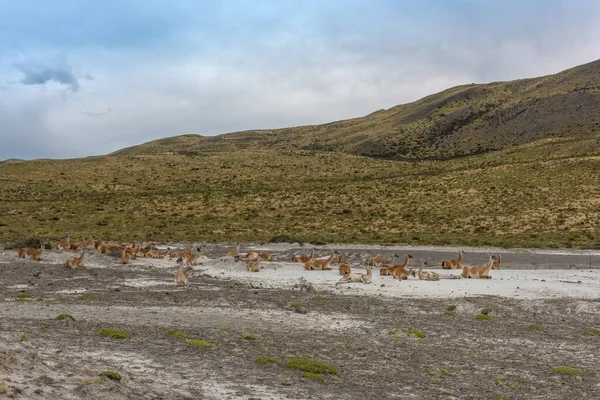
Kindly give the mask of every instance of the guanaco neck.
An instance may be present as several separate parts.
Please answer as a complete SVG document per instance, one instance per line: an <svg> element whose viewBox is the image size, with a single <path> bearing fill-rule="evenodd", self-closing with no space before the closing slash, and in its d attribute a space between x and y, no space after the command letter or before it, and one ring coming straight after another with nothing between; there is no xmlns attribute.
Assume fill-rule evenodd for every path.
<svg viewBox="0 0 600 400"><path fill-rule="evenodd" d="M463 252L461 251L459 251L458 258L458 263L460 264L462 261L463 256Z"/></svg>
<svg viewBox="0 0 600 400"><path fill-rule="evenodd" d="M403 262L400 266L404 268L405 268L408 263L409 258L408 255L407 256L406 254Z"/></svg>

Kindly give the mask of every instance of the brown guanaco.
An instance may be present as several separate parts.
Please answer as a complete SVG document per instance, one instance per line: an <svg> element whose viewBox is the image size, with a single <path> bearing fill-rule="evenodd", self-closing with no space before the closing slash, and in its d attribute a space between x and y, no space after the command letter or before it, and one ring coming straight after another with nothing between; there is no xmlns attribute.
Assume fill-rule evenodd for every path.
<svg viewBox="0 0 600 400"><path fill-rule="evenodd" d="M410 273L407 269L406 271L406 267L408 264L409 258L412 258L412 255L406 254L404 257L404 261L400 264L393 267L392 274L392 275L394 279L405 280L407 279Z"/></svg>
<svg viewBox="0 0 600 400"><path fill-rule="evenodd" d="M329 258L325 259L314 259L307 261L304 265L304 269L307 270L328 270L332 269L329 266L334 257L334 253L338 253L336 252L332 252L331 256Z"/></svg>
<svg viewBox="0 0 600 400"><path fill-rule="evenodd" d="M458 254L458 258L456 259L446 260L442 262L442 268L445 269L461 269L462 267L461 263L462 263L464 251L460 250Z"/></svg>
<svg viewBox="0 0 600 400"><path fill-rule="evenodd" d="M84 265L84 259L86 254L86 250L82 251L79 257L74 257L67 259L65 263L65 267L70 269L72 268L83 267Z"/></svg>
<svg viewBox="0 0 600 400"><path fill-rule="evenodd" d="M45 248L45 244L41 244L40 248L20 248L18 253L18 257L21 258L26 258L26 256L30 256L32 260L39 261L40 261Z"/></svg>
<svg viewBox="0 0 600 400"><path fill-rule="evenodd" d="M372 269L371 265L366 265L367 274L361 273L348 273L343 276L336 284L357 282L361 282L367 284L372 282Z"/></svg>
<svg viewBox="0 0 600 400"><path fill-rule="evenodd" d="M461 274L463 278L482 279L491 279L491 276L488 275L493 266L494 262L497 258L494 256L490 256L488 263L484 266L467 266L463 267Z"/></svg>
<svg viewBox="0 0 600 400"><path fill-rule="evenodd" d="M315 248L313 248L310 255L297 255L292 258L292 262L298 262L305 263L313 259L315 251Z"/></svg>

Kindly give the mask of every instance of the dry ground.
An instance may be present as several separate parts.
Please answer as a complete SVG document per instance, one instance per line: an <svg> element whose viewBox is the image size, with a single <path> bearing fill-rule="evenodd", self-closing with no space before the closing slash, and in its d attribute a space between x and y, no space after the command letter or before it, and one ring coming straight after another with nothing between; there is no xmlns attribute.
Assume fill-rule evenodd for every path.
<svg viewBox="0 0 600 400"><path fill-rule="evenodd" d="M188 287L176 287L172 282L175 262L167 260L138 260L130 266L120 266L116 257L93 254L85 270L66 270L60 265L67 255L48 252L42 262L16 259L14 250L0 253L1 282L0 323L0 391L8 398L90 398L309 399L394 398L403 399L592 399L600 397L600 330L600 300L571 297L551 299L523 299L494 296L424 299L363 293L357 295L316 285L316 291L300 291L297 285L270 287L228 274L206 274L222 266L224 272L244 266L227 257L195 267ZM301 377L303 372L285 367L285 361L298 357L320 360L340 370L338 375L325 374L323 383ZM132 334L130 339L115 339L99 336L100 329L115 328ZM97 375L106 370L116 371L123 377L119 383ZM564 375L552 371L560 365L575 368L581 375ZM206 341L209 347L197 347L186 342L185 336ZM258 357L271 357L282 364L256 364ZM479 320L474 316L488 307L490 320ZM53 319L64 312L74 316L77 321ZM301 266L280 263L277 271ZM307 314L293 312L300 302ZM427 335L422 338L406 330L414 330ZM447 312L449 305L456 305L455 314ZM271 272L268 268L255 276Z"/></svg>

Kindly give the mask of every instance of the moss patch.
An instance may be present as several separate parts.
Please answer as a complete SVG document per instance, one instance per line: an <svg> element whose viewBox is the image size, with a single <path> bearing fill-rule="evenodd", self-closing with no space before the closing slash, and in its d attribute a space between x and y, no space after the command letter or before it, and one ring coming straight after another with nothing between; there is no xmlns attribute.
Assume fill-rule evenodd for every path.
<svg viewBox="0 0 600 400"><path fill-rule="evenodd" d="M319 361L303 358L299 358L293 359L287 361L285 365L286 367L294 369L298 369L307 372L311 372L316 374L323 373L327 373L332 375L336 375L340 372L336 368L332 367L325 363Z"/></svg>
<svg viewBox="0 0 600 400"><path fill-rule="evenodd" d="M569 367L563 366L553 367L553 372L555 373L569 375L573 376L577 376L582 374L582 372L577 369Z"/></svg>
<svg viewBox="0 0 600 400"><path fill-rule="evenodd" d="M457 306L455 305L450 305L446 308L448 309L446 310L451 312L456 310Z"/></svg>
<svg viewBox="0 0 600 400"><path fill-rule="evenodd" d="M304 307L304 303L300 302L294 302L289 305L293 308L300 307Z"/></svg>
<svg viewBox="0 0 600 400"><path fill-rule="evenodd" d="M128 339L131 337L128 333L114 329L103 329L98 333L102 336L109 337L117 339Z"/></svg>
<svg viewBox="0 0 600 400"><path fill-rule="evenodd" d="M80 295L78 299L81 301L94 301L98 300L98 295L95 293L87 293Z"/></svg>
<svg viewBox="0 0 600 400"><path fill-rule="evenodd" d="M407 328L406 333L410 335L411 334L421 339L426 338L427 335L419 331L412 329L408 329Z"/></svg>
<svg viewBox="0 0 600 400"><path fill-rule="evenodd" d="M250 333L247 333L242 337L246 340L254 340L258 339L254 335Z"/></svg>
<svg viewBox="0 0 600 400"><path fill-rule="evenodd" d="M69 314L61 314L54 318L54 320L60 320L69 319L73 321L76 321L76 318L75 318Z"/></svg>
<svg viewBox="0 0 600 400"><path fill-rule="evenodd" d="M302 377L316 381L320 382L324 382L325 381L324 377L315 373L309 372L304 372L302 375Z"/></svg>
<svg viewBox="0 0 600 400"><path fill-rule="evenodd" d="M178 338L189 339L193 337L193 336L185 332L181 331L172 331L170 330L166 332L167 336Z"/></svg>
<svg viewBox="0 0 600 400"><path fill-rule="evenodd" d="M104 371L100 373L99 372L99 376L104 376L110 379L115 381L119 381L121 380L121 376L119 373L112 371Z"/></svg>
<svg viewBox="0 0 600 400"><path fill-rule="evenodd" d="M491 317L487 316L489 315L482 314L478 314L477 316L476 314L476 319L481 320L491 320Z"/></svg>
<svg viewBox="0 0 600 400"><path fill-rule="evenodd" d="M19 293L16 297L18 299L31 299L31 294L27 292L21 292L23 293Z"/></svg>
<svg viewBox="0 0 600 400"><path fill-rule="evenodd" d="M535 324L532 324L528 326L528 328L534 330L538 330L538 331L542 329L537 325Z"/></svg>
<svg viewBox="0 0 600 400"><path fill-rule="evenodd" d="M186 338L185 343L198 347L203 348L208 347L212 347L215 345L203 340L195 339L187 339Z"/></svg>
<svg viewBox="0 0 600 400"><path fill-rule="evenodd" d="M482 309L480 313L482 315L487 315L492 311L491 308L487 307L486 307Z"/></svg>
<svg viewBox="0 0 600 400"><path fill-rule="evenodd" d="M313 297L313 300L327 300L327 297L325 296L319 295L317 295Z"/></svg>
<svg viewBox="0 0 600 400"><path fill-rule="evenodd" d="M455 316L456 314L456 312L452 311L446 311L442 313L441 316Z"/></svg>
<svg viewBox="0 0 600 400"><path fill-rule="evenodd" d="M585 334L594 335L599 335L600 337L600 330L598 329L593 328L589 328L584 331Z"/></svg>
<svg viewBox="0 0 600 400"><path fill-rule="evenodd" d="M281 364L280 361L270 357L260 357L256 359L255 362L260 365L273 364L279 365Z"/></svg>

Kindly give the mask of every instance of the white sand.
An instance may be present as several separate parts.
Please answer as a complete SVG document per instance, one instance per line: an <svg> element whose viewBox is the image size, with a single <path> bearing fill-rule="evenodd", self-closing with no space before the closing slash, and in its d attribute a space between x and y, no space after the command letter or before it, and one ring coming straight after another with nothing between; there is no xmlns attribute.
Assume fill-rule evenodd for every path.
<svg viewBox="0 0 600 400"><path fill-rule="evenodd" d="M244 262L236 262L229 258L221 259L204 261L194 268L220 279L244 280L258 286L276 288L291 288L298 284L300 278L303 277L317 288L343 294L364 294L377 296L398 297L445 298L488 295L528 298L549 298L566 297L596 299L600 297L600 270L562 270L558 269L546 270L497 270L490 273L492 279L475 280L471 279L442 279L438 281L423 281L412 277L402 282L389 277L379 276L378 271L374 270L373 281L370 285L360 283L335 285L340 277L335 266L329 271L305 271L300 263L282 262L263 262L264 269L257 273L246 272ZM442 276L459 275L460 271L435 269ZM365 272L364 269L355 268L352 272Z"/></svg>

